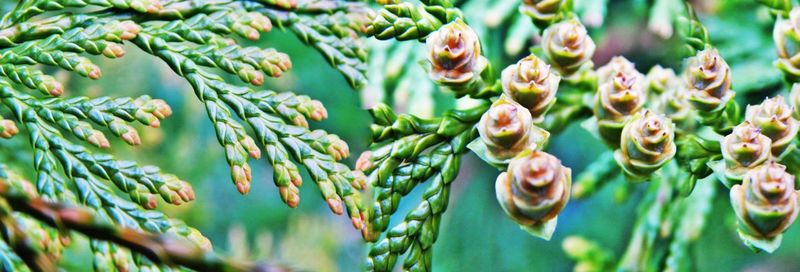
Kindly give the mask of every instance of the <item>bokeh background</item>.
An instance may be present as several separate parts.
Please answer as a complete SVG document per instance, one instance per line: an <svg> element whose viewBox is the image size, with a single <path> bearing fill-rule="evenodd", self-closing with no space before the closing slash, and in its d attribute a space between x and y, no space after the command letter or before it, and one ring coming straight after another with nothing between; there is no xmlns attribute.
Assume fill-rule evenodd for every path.
<svg viewBox="0 0 800 272"><path fill-rule="evenodd" d="M163 122L161 128L142 128L143 145L132 148L120 142L112 142L112 151L120 158L158 166L187 180L194 186L198 200L178 207L160 205L171 216L180 218L197 228L211 240L216 250L233 258L270 260L308 271L355 271L362 266L367 247L345 217L332 215L311 183L301 187L301 205L293 210L280 201L276 187L272 183L272 173L266 161L254 162L252 191L246 196L240 195L231 183L222 148L217 144L212 126L188 84L169 70L166 65L130 47L126 56L119 60L96 59L106 75L96 82L53 71L67 83L67 96L137 96L146 94L166 100L175 114ZM444 216L439 238L434 247L433 270L438 271L571 271L573 264L561 250L561 242L567 235L580 235L598 242L620 256L627 245L639 201L647 185L632 186L626 202L617 201L614 195L623 181L614 181L589 199L571 201L559 218L558 228L551 242L529 236L506 217L495 199L494 181L498 171L482 162L471 153L463 160L460 174L453 186L450 205ZM346 162L351 165L368 144L369 115L364 108L378 100L392 104L400 111L409 111L423 115L433 115L465 103L456 101L451 96L436 89L429 90L412 84L395 89L369 88L360 92L352 90L338 72L330 68L317 52L305 46L292 35L276 30L263 37L257 45L277 48L291 57L294 68L279 79L266 81L265 87L277 91L294 91L322 101L328 107L329 119L311 125L338 135L349 143L353 155ZM785 92L778 70L771 65L775 55L771 37L773 17L750 0L695 1L702 22L709 28L712 40L732 67L734 88L740 103L754 103L768 96ZM581 16L601 16L603 24L589 29L599 48L593 61L600 66L616 55L623 55L635 63L640 71L645 72L655 64L681 69L680 43L676 37L664 38L654 34L649 26L654 0L609 1L607 9L587 9ZM702 238L691 247L697 271L800 271L800 227L795 226L786 233L781 248L773 254L753 253L741 243L735 232L735 219L726 194L719 192ZM549 149L577 174L607 149L576 123L552 139ZM524 51L509 55L503 42L511 23L502 21L481 31L486 53L496 67L504 67L525 55ZM84 271L91 268L88 244L78 239L61 261L66 271ZM466 12L469 23L477 25L496 20L490 12ZM409 195L398 213L396 223L421 196L421 189ZM538 40L532 29L526 33L527 46L534 45ZM377 49L393 46L391 42L368 41ZM412 50L424 50L423 44L413 42ZM405 65L403 69L423 69L417 65ZM17 144L26 145L23 137L16 137Z"/></svg>

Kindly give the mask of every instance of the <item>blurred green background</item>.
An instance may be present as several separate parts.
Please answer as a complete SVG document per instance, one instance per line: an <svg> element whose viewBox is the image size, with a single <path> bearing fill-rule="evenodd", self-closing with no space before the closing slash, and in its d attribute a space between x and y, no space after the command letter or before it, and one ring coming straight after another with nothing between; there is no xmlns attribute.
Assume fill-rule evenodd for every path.
<svg viewBox="0 0 800 272"><path fill-rule="evenodd" d="M116 60L96 59L105 74L100 80L92 81L53 70L67 85L65 96L137 96L146 94L166 100L175 112L158 129L141 127L143 146L130 147L120 142L113 142L111 150L119 158L157 166L190 182L198 196L194 202L177 207L161 204L161 209L197 228L211 240L216 250L234 258L270 260L308 271L354 271L361 267L366 251L365 245L346 217L332 215L313 184L301 186L301 205L293 210L282 203L272 182L271 170L265 161L253 162L253 190L246 196L239 195L229 178L229 170L204 110L187 83L170 71L166 65L128 46L126 57ZM571 201L562 214L554 238L548 242L530 236L509 220L495 200L494 183L498 171L469 154L463 161L459 178L454 182L449 209L445 214L434 252L433 270L438 271L570 271L574 265L561 250L561 241L568 235L581 235L597 241L620 257L627 243L635 217L635 207L647 185L636 185L625 203L613 201L614 182L589 199ZM695 1L700 10L701 21L708 26L714 42L733 69L734 90L740 103L752 103L785 90L778 70L771 65L775 55L771 37L772 19L768 12L747 0L728 1ZM338 72L329 67L317 52L303 45L292 35L276 30L261 38L259 46L275 48L291 56L294 68L279 79L266 81L265 88L280 91L294 91L322 101L328 107L329 119L310 125L338 135L351 145L350 165L367 146L370 120L361 97L390 97L399 109L409 108L395 93L381 95L352 91ZM701 239L691 249L698 271L800 271L800 227L795 226L786 233L781 248L773 254L753 253L741 243L735 232L735 219L726 193L718 193L713 210ZM625 55L644 73L657 63L680 69L677 38L663 39L647 31L653 1L610 1L604 25L589 29L598 46L594 61L600 66L616 55ZM576 123L563 133L552 138L549 149L577 174L606 149ZM68 271L85 271L91 267L87 242L78 241L61 261ZM524 56L504 54L499 42L489 42L484 49L496 67L503 67ZM454 100L448 94L435 90L426 96L435 113L454 107ZM423 186L402 201L395 223L419 200ZM501 36L510 25L503 23L483 34L485 40ZM467 13L467 19L479 24L483 18L472 18ZM385 46L388 42L369 41L376 46ZM16 137L15 141L24 145L24 137ZM405 69L422 69L409 64ZM30 170L17 169L31 176Z"/></svg>

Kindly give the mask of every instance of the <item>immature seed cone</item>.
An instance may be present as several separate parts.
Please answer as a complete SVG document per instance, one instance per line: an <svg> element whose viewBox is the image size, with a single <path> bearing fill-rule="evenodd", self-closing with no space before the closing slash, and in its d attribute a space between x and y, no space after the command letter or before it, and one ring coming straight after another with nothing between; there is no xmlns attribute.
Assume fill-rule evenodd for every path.
<svg viewBox="0 0 800 272"><path fill-rule="evenodd" d="M770 138L760 133L759 128L753 125L750 122L746 121L734 128L732 133L724 137L721 143L721 149L725 164L725 177L734 183L738 183L747 171L766 162L771 155L771 148L772 142Z"/></svg>
<svg viewBox="0 0 800 272"><path fill-rule="evenodd" d="M558 75L551 73L549 65L534 55L530 55L503 70L502 75L502 85L505 94L529 110L535 123L543 121L544 114L554 103L560 79Z"/></svg>
<svg viewBox="0 0 800 272"><path fill-rule="evenodd" d="M621 73L628 75L634 76L635 75L640 82L644 82L644 76L636 69L634 64L622 56L615 56L605 65L597 69L598 84L601 85L612 80L616 74Z"/></svg>
<svg viewBox="0 0 800 272"><path fill-rule="evenodd" d="M556 157L541 151L527 151L512 159L506 172L501 173L496 180L496 193L498 201L507 214L524 229L534 235L549 240L555 227L557 216L569 200L571 181L571 168L564 167Z"/></svg>
<svg viewBox="0 0 800 272"><path fill-rule="evenodd" d="M748 105L746 112L746 120L759 128L761 133L772 140L772 155L779 156L785 150L797 134L800 123L792 116L793 110L784 100L782 96L777 96L772 98L766 99L759 105Z"/></svg>
<svg viewBox="0 0 800 272"><path fill-rule="evenodd" d="M533 21L538 25L544 26L557 20L558 18L560 8L562 7L565 1L563 0L523 0L523 1L519 8L520 12L532 18Z"/></svg>
<svg viewBox="0 0 800 272"><path fill-rule="evenodd" d="M482 142L486 145L489 157L499 161L510 159L529 147L531 143L530 133L533 126L532 119L528 110L512 100L505 96L501 96L482 116L478 124L478 129Z"/></svg>
<svg viewBox="0 0 800 272"><path fill-rule="evenodd" d="M780 236L796 219L798 212L798 198L800 194L794 190L795 186L795 177L787 172L785 166L772 161L749 171L745 174L742 185L735 185L731 188L730 195L731 203L737 216L740 236L750 246L770 252L777 248L780 243Z"/></svg>
<svg viewBox="0 0 800 272"><path fill-rule="evenodd" d="M645 94L641 74L635 74L619 72L614 75L612 79L599 86L598 92L595 97L594 114L597 119L599 135L612 147L618 146L620 142L620 135L625 124L626 119L641 110L645 101Z"/></svg>
<svg viewBox="0 0 800 272"><path fill-rule="evenodd" d="M709 112L715 112L723 109L728 101L733 98L734 94L731 88L730 68L714 48L710 48L698 52L696 56L689 58L685 72L685 79L688 86L689 95L690 102L699 110Z"/></svg>
<svg viewBox="0 0 800 272"><path fill-rule="evenodd" d="M778 59L775 63L778 68L782 70L789 81L797 83L800 78L800 6L792 9L789 14L789 18L785 18L781 15L777 20L773 32L773 37L777 51Z"/></svg>
<svg viewBox="0 0 800 272"><path fill-rule="evenodd" d="M686 129L691 129L695 124L694 113L695 113L689 101L687 93L684 86L673 86L675 87L668 88L661 94L653 98L652 108L659 113L663 113L668 118L672 120L679 128Z"/></svg>
<svg viewBox="0 0 800 272"><path fill-rule="evenodd" d="M626 124L622 132L620 145L620 149L615 152L615 158L617 162L626 173L632 177L644 179L657 170L674 157L676 150L676 146L674 142L674 131L675 127L670 119L647 110L636 115Z"/></svg>
<svg viewBox="0 0 800 272"><path fill-rule="evenodd" d="M541 45L548 62L564 76L569 76L576 72L581 66L590 61L596 47L592 39L588 35L586 28L576 19L571 19L549 26L543 33Z"/></svg>
<svg viewBox="0 0 800 272"><path fill-rule="evenodd" d="M646 76L646 87L648 94L654 96L663 94L667 90L672 88L676 85L677 77L673 69L663 67L658 64L650 69Z"/></svg>
<svg viewBox="0 0 800 272"><path fill-rule="evenodd" d="M487 65L487 61L481 55L481 50L478 35L468 26L459 19L454 21L443 26L428 36L426 40L426 44L428 49L428 59L431 65L429 75L431 79L443 86L448 87L458 94L463 95L480 80L480 73Z"/></svg>

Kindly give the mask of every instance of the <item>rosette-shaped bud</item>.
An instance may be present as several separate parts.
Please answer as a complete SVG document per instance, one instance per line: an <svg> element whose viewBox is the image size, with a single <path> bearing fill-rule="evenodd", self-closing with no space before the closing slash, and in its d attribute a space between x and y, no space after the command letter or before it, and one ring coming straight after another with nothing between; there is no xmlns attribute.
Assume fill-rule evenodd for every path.
<svg viewBox="0 0 800 272"><path fill-rule="evenodd" d="M796 7L791 10L788 18L780 17L777 20L773 32L773 38L776 46L778 58L775 64L779 69L783 71L788 80L792 82L798 82L800 78L800 7Z"/></svg>
<svg viewBox="0 0 800 272"><path fill-rule="evenodd" d="M667 88L664 93L655 97L652 104L652 107L656 112L663 113L666 117L671 119L679 128L686 129L692 128L695 124L694 111L688 99L688 95L683 86L675 86L675 88Z"/></svg>
<svg viewBox="0 0 800 272"><path fill-rule="evenodd" d="M576 19L571 19L549 26L543 33L541 45L548 62L564 76L570 76L581 68L585 63L589 62L596 48L595 44L589 36L585 27Z"/></svg>
<svg viewBox="0 0 800 272"><path fill-rule="evenodd" d="M605 65L597 69L598 83L601 85L612 80L616 74L621 73L632 76L636 76L638 80L644 80L644 76L637 69L636 71L635 65L626 58L622 56L615 56Z"/></svg>
<svg viewBox="0 0 800 272"><path fill-rule="evenodd" d="M537 26L545 26L559 19L559 12L565 1L566 0L523 0L519 9L521 13L525 14L531 18Z"/></svg>
<svg viewBox="0 0 800 272"><path fill-rule="evenodd" d="M502 75L502 86L505 94L529 110L534 122L539 122L543 120L544 114L554 103L560 79L558 75L551 73L549 65L534 55L530 55L503 70Z"/></svg>
<svg viewBox="0 0 800 272"><path fill-rule="evenodd" d="M734 128L732 133L724 137L721 143L721 151L724 161L724 182L729 186L739 182L747 171L766 162L771 155L771 148L772 142L770 138L760 133L760 129L746 121Z"/></svg>
<svg viewBox="0 0 800 272"><path fill-rule="evenodd" d="M640 74L628 74L620 72L614 75L612 79L602 84L599 88L595 98L594 114L597 119L598 127L598 131L603 140L612 147L617 147L620 142L620 135L625 124L626 119L641 110L645 101L644 87L642 85Z"/></svg>
<svg viewBox="0 0 800 272"><path fill-rule="evenodd" d="M663 94L667 90L673 87L677 81L677 77L675 73L672 69L663 67L658 64L650 69L646 76L646 80L647 84L646 88L648 92L648 95L652 95L654 96Z"/></svg>
<svg viewBox="0 0 800 272"><path fill-rule="evenodd" d="M782 96L777 96L772 98L766 99L759 105L748 105L746 112L746 120L759 128L761 133L772 140L772 153L775 157L781 155L795 137L800 127L800 123L792 116L793 110L784 100Z"/></svg>
<svg viewBox="0 0 800 272"><path fill-rule="evenodd" d="M498 201L506 213L525 230L538 237L549 240L556 226L557 216L569 200L571 181L571 169L563 166L556 157L541 151L528 151L514 158L509 164L507 171L500 174L496 181L496 193Z"/></svg>
<svg viewBox="0 0 800 272"><path fill-rule="evenodd" d="M731 203L738 218L738 233L747 245L757 249L772 252L780 245L782 233L795 221L798 213L798 199L800 195L795 189L795 177L786 172L786 167L773 161L748 171L745 175L742 184L733 186L730 192Z"/></svg>
<svg viewBox="0 0 800 272"><path fill-rule="evenodd" d="M731 85L730 68L714 48L710 48L698 52L696 56L689 58L687 64L685 72L685 78L688 88L690 102L699 110L709 112L714 112L722 110L726 105L729 100L733 98L734 94L731 90Z"/></svg>
<svg viewBox="0 0 800 272"><path fill-rule="evenodd" d="M464 95L480 81L480 73L487 65L487 61L481 55L481 48L478 36L469 26L459 19L454 21L443 26L427 37L426 42L428 50L428 59L431 65L429 75L435 82L452 90L459 96Z"/></svg>
<svg viewBox="0 0 800 272"><path fill-rule="evenodd" d="M634 178L634 180L642 180L647 178L651 174L673 158L676 152L676 146L674 142L674 125L669 118L655 114L651 111L647 110L636 115L626 124L622 132L620 145L620 149L615 152L615 159L628 176Z"/></svg>
<svg viewBox="0 0 800 272"><path fill-rule="evenodd" d="M533 125L531 116L528 110L512 100L505 96L501 96L482 116L478 124L478 130L481 140L486 147L487 157L493 160L500 162L510 159L529 147L531 143L530 135L532 130Z"/></svg>

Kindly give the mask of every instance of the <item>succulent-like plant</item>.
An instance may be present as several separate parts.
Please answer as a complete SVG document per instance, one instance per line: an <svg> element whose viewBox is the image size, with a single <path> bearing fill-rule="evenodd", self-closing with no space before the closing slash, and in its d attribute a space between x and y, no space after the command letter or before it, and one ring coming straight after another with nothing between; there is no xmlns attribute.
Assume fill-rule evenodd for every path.
<svg viewBox="0 0 800 272"><path fill-rule="evenodd" d="M495 183L497 198L504 211L525 230L538 237L549 240L557 224L557 216L569 200L571 183L571 169L563 166L560 161L552 155L539 151L528 151L518 155L509 163L507 171L500 174Z"/></svg>
<svg viewBox="0 0 800 272"><path fill-rule="evenodd" d="M752 124L760 129L760 133L770 138L772 142L772 154L779 157L795 138L800 127L800 122L792 116L794 110L784 100L782 96L775 97L766 99L760 105L748 105L746 110L745 119Z"/></svg>
<svg viewBox="0 0 800 272"><path fill-rule="evenodd" d="M462 96L478 87L481 82L480 75L487 66L487 61L481 54L481 45L476 33L461 20L457 20L447 24L431 34L426 40L428 51L428 59L431 65L429 75L433 81L454 91L457 96Z"/></svg>
<svg viewBox="0 0 800 272"><path fill-rule="evenodd" d="M689 100L698 111L703 113L700 120L703 125L710 126L716 131L721 134L729 133L732 128L737 124L740 117L738 105L733 99L736 93L731 90L731 74L730 67L725 61L715 48L711 47L703 50L699 50L694 57L690 57L686 62L686 67L684 73L684 78L686 83L689 96Z"/></svg>
<svg viewBox="0 0 800 272"><path fill-rule="evenodd" d="M594 99L594 115L597 119L598 130L599 134L606 143L613 147L619 146L620 136L628 118L639 112L644 106L646 99L644 76L637 72L631 65L629 68L622 58L617 58L614 62L598 70L599 79L601 75L606 74L611 77L605 80L600 79L601 84Z"/></svg>
<svg viewBox="0 0 800 272"><path fill-rule="evenodd" d="M781 244L781 235L795 220L800 210L799 204L800 194L795 189L795 177L786 172L786 167L775 162L771 161L749 171L745 174L742 185L734 185L730 191L731 203L738 219L738 233L744 242L754 249L772 252Z"/></svg>
<svg viewBox="0 0 800 272"><path fill-rule="evenodd" d="M667 89L659 95L651 95L652 98L650 108L659 113L662 113L671 120L682 130L690 130L694 128L696 122L695 120L696 114L689 100L688 94L682 86L674 86Z"/></svg>
<svg viewBox="0 0 800 272"><path fill-rule="evenodd" d="M734 128L732 133L724 137L721 142L721 151L724 163L724 169L717 170L719 179L729 187L735 184L740 183L745 173L754 168L766 162L772 155L771 151L772 147L772 140L768 137L760 133L760 129L748 121L746 121Z"/></svg>
<svg viewBox="0 0 800 272"><path fill-rule="evenodd" d="M657 115L651 111L647 110L637 114L632 118L628 122L623 129L620 141L620 149L615 152L615 159L625 173L634 179L646 179L651 174L660 168L674 157L676 150L676 146L674 142L674 136L675 125L666 117Z"/></svg>
<svg viewBox="0 0 800 272"><path fill-rule="evenodd" d="M542 148L543 142L549 137L548 133L534 126L530 113L526 108L505 96L501 96L482 116L477 125L477 129L480 136L480 144L486 148L478 147L474 147L485 151L486 154L480 154L487 158L490 162L502 165L506 164L511 159L527 149L531 149Z"/></svg>
<svg viewBox="0 0 800 272"><path fill-rule="evenodd" d="M556 95L560 79L558 75L551 73L550 66L534 55L529 55L516 63L504 69L502 73L502 84L504 93L511 98L529 110L534 122L539 123L543 121L544 115L555 102Z"/></svg>
<svg viewBox="0 0 800 272"><path fill-rule="evenodd" d="M730 67L720 55L716 49L710 48L709 49L698 51L696 56L688 59L684 76L689 88L690 100L696 109L703 111L710 112L716 112L721 110L733 97L735 93L731 91L731 82Z"/></svg>
<svg viewBox="0 0 800 272"><path fill-rule="evenodd" d="M619 74L623 74L629 77L635 78L635 81L646 88L649 88L649 81L645 81L645 76L638 71L634 66L636 65L623 56L615 56L606 64L597 69L598 85L602 85L607 82L611 81Z"/></svg>
<svg viewBox="0 0 800 272"><path fill-rule="evenodd" d="M584 65L591 62L591 57L594 53L596 46L594 42L589 35L584 25L579 21L575 19L570 19L552 25L544 30L542 37L542 47L548 62L564 76L567 77L572 75L576 72Z"/></svg>

